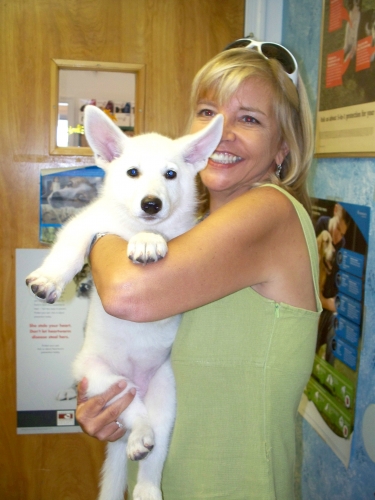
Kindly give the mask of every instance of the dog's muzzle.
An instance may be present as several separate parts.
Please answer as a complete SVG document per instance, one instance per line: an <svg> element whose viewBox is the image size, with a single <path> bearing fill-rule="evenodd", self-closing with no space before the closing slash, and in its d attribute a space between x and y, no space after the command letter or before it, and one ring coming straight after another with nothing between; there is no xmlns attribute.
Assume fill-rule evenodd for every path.
<svg viewBox="0 0 375 500"><path fill-rule="evenodd" d="M141 207L144 212L149 215L153 215L159 212L162 208L162 202L159 198L152 196L147 196L142 199L141 203Z"/></svg>

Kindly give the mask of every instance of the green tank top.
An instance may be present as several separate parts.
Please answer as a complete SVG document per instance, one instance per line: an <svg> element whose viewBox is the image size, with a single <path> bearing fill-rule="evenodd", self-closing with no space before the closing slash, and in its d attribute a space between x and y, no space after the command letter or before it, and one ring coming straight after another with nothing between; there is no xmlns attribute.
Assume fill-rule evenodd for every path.
<svg viewBox="0 0 375 500"><path fill-rule="evenodd" d="M318 291L318 259L315 236L311 220L302 205L280 187L272 186L285 194L293 203L302 225L310 255L318 312L305 310L264 298L249 287L210 304L184 314L172 352L172 361L177 387L177 415L168 456L163 472L162 487L164 500L234 500L263 499L290 500L294 498L295 420L302 393L311 373L315 349L318 321L321 310Z"/></svg>

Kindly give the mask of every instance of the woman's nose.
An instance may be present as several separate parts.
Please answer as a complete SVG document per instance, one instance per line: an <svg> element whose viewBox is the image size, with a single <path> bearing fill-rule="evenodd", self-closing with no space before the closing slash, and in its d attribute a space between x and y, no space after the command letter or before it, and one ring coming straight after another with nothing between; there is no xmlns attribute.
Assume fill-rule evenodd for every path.
<svg viewBox="0 0 375 500"><path fill-rule="evenodd" d="M235 133L232 124L226 120L224 122L222 138L222 141L234 141L235 139Z"/></svg>

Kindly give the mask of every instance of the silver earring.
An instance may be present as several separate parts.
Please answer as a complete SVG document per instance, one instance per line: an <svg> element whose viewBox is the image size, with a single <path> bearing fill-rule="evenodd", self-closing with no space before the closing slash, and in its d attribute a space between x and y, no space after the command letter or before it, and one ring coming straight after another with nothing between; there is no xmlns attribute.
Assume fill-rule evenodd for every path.
<svg viewBox="0 0 375 500"><path fill-rule="evenodd" d="M282 164L278 164L276 168L275 174L278 179L281 179Z"/></svg>

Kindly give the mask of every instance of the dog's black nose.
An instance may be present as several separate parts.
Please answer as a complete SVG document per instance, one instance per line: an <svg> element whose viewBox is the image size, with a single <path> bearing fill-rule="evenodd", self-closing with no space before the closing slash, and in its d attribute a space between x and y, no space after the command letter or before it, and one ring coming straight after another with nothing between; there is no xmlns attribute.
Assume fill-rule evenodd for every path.
<svg viewBox="0 0 375 500"><path fill-rule="evenodd" d="M141 202L141 207L143 211L150 215L153 215L159 212L162 208L162 202L159 198L151 196L146 196Z"/></svg>

